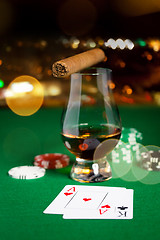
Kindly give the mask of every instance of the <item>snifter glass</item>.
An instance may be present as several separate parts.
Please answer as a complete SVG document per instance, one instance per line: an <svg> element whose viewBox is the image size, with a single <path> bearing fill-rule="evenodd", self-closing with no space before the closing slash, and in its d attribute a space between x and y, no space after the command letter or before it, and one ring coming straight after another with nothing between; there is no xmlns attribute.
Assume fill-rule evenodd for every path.
<svg viewBox="0 0 160 240"><path fill-rule="evenodd" d="M82 72L72 74L71 77L70 88L70 92L67 106L64 110L62 116L62 126L61 133L62 139L67 149L77 157L71 171L71 178L81 182L98 182L105 181L111 178L112 175L110 166L106 159L106 155L111 152L118 143L121 133L121 122L119 113L113 97L112 90L110 87L112 82L111 77L111 70L103 68L89 68Z"/></svg>

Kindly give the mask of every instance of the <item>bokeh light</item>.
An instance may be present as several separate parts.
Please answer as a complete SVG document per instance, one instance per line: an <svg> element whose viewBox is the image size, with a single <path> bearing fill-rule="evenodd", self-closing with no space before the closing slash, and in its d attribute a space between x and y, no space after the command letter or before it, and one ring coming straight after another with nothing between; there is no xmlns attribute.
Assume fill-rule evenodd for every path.
<svg viewBox="0 0 160 240"><path fill-rule="evenodd" d="M6 91L5 96L8 107L15 113L22 116L28 116L33 114L38 111L41 106L42 106L44 97L44 91L41 83L35 78L27 75L23 75L14 79L9 85Z"/></svg>
<svg viewBox="0 0 160 240"><path fill-rule="evenodd" d="M126 45L124 41L123 40L119 38L119 39L116 40L117 46L121 49L123 50L124 49Z"/></svg>
<svg viewBox="0 0 160 240"><path fill-rule="evenodd" d="M95 48L96 46L96 44L93 39L88 39L87 44L88 47L91 48Z"/></svg>
<svg viewBox="0 0 160 240"><path fill-rule="evenodd" d="M128 95L132 94L133 90L132 89L129 85L125 85L122 90L123 93Z"/></svg>
<svg viewBox="0 0 160 240"><path fill-rule="evenodd" d="M0 88L3 88L4 86L4 84L3 80L0 79Z"/></svg>
<svg viewBox="0 0 160 240"><path fill-rule="evenodd" d="M160 41L156 39L154 39L148 42L150 48L151 48L156 52L158 52L160 49Z"/></svg>
<svg viewBox="0 0 160 240"><path fill-rule="evenodd" d="M112 48L113 50L118 48L122 50L124 50L125 48L129 48L127 49L132 50L134 47L134 43L129 39L127 39L123 41L123 40L119 38L116 40L113 39L113 38L109 38L111 39L107 39L109 40L104 42L104 46L107 47Z"/></svg>
<svg viewBox="0 0 160 240"><path fill-rule="evenodd" d="M110 89L114 89L116 87L115 83L110 80L108 81L108 85Z"/></svg>
<svg viewBox="0 0 160 240"><path fill-rule="evenodd" d="M158 0L153 1L149 1L129 0L120 0L122 1L116 0L112 0L112 4L113 4L115 10L121 14L127 16L133 17L134 16L139 16L147 14L152 14L150 13L158 12L159 10L159 5Z"/></svg>
<svg viewBox="0 0 160 240"><path fill-rule="evenodd" d="M70 43L71 41L71 48L75 49L79 47L80 41L79 39L75 38L71 38Z"/></svg>
<svg viewBox="0 0 160 240"><path fill-rule="evenodd" d="M134 43L129 39L127 39L123 42L125 43L127 48L130 50L132 50L134 47Z"/></svg>

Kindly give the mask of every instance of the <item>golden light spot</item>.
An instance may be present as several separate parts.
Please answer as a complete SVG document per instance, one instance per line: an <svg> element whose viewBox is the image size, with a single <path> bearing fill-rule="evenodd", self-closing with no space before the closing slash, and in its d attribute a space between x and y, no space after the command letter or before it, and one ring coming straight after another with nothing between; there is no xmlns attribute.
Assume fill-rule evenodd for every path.
<svg viewBox="0 0 160 240"><path fill-rule="evenodd" d="M103 39L99 39L98 42L99 46L103 46L104 44L104 40Z"/></svg>
<svg viewBox="0 0 160 240"><path fill-rule="evenodd" d="M95 40L89 39L87 42L88 47L93 48L97 47L96 46L96 43L93 41Z"/></svg>
<svg viewBox="0 0 160 240"><path fill-rule="evenodd" d="M78 48L78 44L73 42L71 45L72 48L74 49Z"/></svg>
<svg viewBox="0 0 160 240"><path fill-rule="evenodd" d="M122 92L126 94L131 95L133 91L130 86L126 85L125 85L122 90Z"/></svg>
<svg viewBox="0 0 160 240"><path fill-rule="evenodd" d="M149 46L152 48L153 48L154 51L158 52L160 49L160 41L158 40L152 40L149 42Z"/></svg>
<svg viewBox="0 0 160 240"><path fill-rule="evenodd" d="M56 96L61 94L61 90L60 86L52 85L50 87L49 86L47 90L46 88L46 90L48 94L48 95L52 96Z"/></svg>
<svg viewBox="0 0 160 240"><path fill-rule="evenodd" d="M84 174L88 174L92 171L89 169L83 169L82 172Z"/></svg>
<svg viewBox="0 0 160 240"><path fill-rule="evenodd" d="M86 81L91 81L91 76L87 75L88 76L85 76Z"/></svg>
<svg viewBox="0 0 160 240"><path fill-rule="evenodd" d="M78 167L76 168L74 169L76 170L74 170L76 174L82 174L82 169Z"/></svg>
<svg viewBox="0 0 160 240"><path fill-rule="evenodd" d="M41 73L42 71L42 67L40 66L38 66L36 70L37 74Z"/></svg>
<svg viewBox="0 0 160 240"><path fill-rule="evenodd" d="M83 90L88 92L89 93L93 93L93 94L97 93L97 88L90 84L85 85L87 86L83 86Z"/></svg>
<svg viewBox="0 0 160 240"><path fill-rule="evenodd" d="M132 89L130 88L129 87L126 91L128 95L132 94Z"/></svg>
<svg viewBox="0 0 160 240"><path fill-rule="evenodd" d="M82 135L81 134L81 138L86 138L90 136L90 133L86 133Z"/></svg>
<svg viewBox="0 0 160 240"><path fill-rule="evenodd" d="M106 55L103 61L104 62L108 61L107 60L107 56Z"/></svg>
<svg viewBox="0 0 160 240"><path fill-rule="evenodd" d="M47 73L50 77L52 74L52 70L50 68L47 72Z"/></svg>
<svg viewBox="0 0 160 240"><path fill-rule="evenodd" d="M8 107L15 113L22 116L28 116L33 114L38 111L41 106L42 106L44 97L44 91L41 83L35 78L27 75L23 75L14 79L9 85L6 91L5 96Z"/></svg>
<svg viewBox="0 0 160 240"><path fill-rule="evenodd" d="M149 54L145 57L147 57L147 60L151 61L153 57L151 56L153 55Z"/></svg>
<svg viewBox="0 0 160 240"><path fill-rule="evenodd" d="M119 64L121 68L124 68L126 65L124 61L120 61Z"/></svg>
<svg viewBox="0 0 160 240"><path fill-rule="evenodd" d="M121 68L125 68L126 64L123 60L119 59L120 60L117 60L115 64L117 64L115 65Z"/></svg>
<svg viewBox="0 0 160 240"><path fill-rule="evenodd" d="M22 41L18 41L17 44L18 47L22 47L23 46L23 42Z"/></svg>
<svg viewBox="0 0 160 240"><path fill-rule="evenodd" d="M11 46L7 46L6 48L6 52L11 52L12 48Z"/></svg>
<svg viewBox="0 0 160 240"><path fill-rule="evenodd" d="M115 87L115 83L111 82L109 82L109 87L110 89L114 89Z"/></svg>
<svg viewBox="0 0 160 240"><path fill-rule="evenodd" d="M145 51L143 55L142 56L147 58L148 61L151 61L153 57L152 56L148 51Z"/></svg>
<svg viewBox="0 0 160 240"><path fill-rule="evenodd" d="M0 65L2 65L2 63L3 63L1 59L0 60Z"/></svg>
<svg viewBox="0 0 160 240"><path fill-rule="evenodd" d="M44 40L43 39L40 43L42 47L46 47L47 46L47 42Z"/></svg>
<svg viewBox="0 0 160 240"><path fill-rule="evenodd" d="M159 47L158 45L155 45L153 48L154 51L157 52L158 52L160 48Z"/></svg>

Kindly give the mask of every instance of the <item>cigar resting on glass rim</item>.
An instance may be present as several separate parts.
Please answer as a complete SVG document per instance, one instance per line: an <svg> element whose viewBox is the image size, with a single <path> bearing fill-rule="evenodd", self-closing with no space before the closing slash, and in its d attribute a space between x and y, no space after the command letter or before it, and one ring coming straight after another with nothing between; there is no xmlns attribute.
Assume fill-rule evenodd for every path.
<svg viewBox="0 0 160 240"><path fill-rule="evenodd" d="M73 73L78 72L86 68L88 68L104 60L105 59L105 55L104 51L98 48L94 48L96 49L89 50L79 54L60 60L56 62L52 65L53 76L63 78L68 76L72 74Z"/></svg>

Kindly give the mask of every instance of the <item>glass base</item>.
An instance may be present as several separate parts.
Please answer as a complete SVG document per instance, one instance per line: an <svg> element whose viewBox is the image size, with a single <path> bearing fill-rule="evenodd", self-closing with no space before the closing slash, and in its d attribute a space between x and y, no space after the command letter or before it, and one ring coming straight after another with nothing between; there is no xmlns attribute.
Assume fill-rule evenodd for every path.
<svg viewBox="0 0 160 240"><path fill-rule="evenodd" d="M83 159L77 158L76 157L76 161L73 166L71 170L71 178L77 181L82 182L89 182L87 183L94 182L100 182L109 180L112 176L112 174L110 166L106 159L107 158L105 158L99 160L89 161Z"/></svg>

